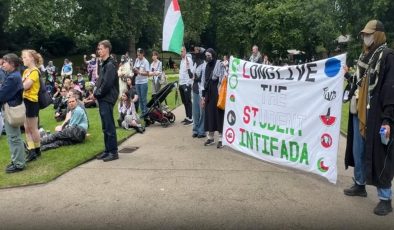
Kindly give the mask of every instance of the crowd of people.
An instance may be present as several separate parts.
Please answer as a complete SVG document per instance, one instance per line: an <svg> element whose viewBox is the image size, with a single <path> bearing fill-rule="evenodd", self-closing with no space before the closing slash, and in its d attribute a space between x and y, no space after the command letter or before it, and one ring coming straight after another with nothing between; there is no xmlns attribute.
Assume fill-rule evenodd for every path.
<svg viewBox="0 0 394 230"><path fill-rule="evenodd" d="M127 54L123 55L118 63L111 54L112 45L107 39L98 44L97 54L92 54L89 61L84 55L84 61L87 66L87 84L82 74L78 72L74 80L72 63L66 58L60 74L61 78L57 79L56 69L50 60L47 67L43 68L43 59L40 54L33 50L23 50L21 58L14 54L6 54L0 61L0 105L7 104L12 107L24 103L26 110L26 119L23 125L26 137L26 143L22 142L20 126L11 126L9 121L0 119L0 130L5 127L11 154L11 162L6 168L7 173L19 172L25 168L27 162L37 159L44 150L83 142L88 131L89 121L86 109L98 106L104 135L105 150L96 158L105 161L110 161L119 159L113 110L117 101L119 116L116 124L122 128L135 130L144 134L145 128L140 120L140 114L145 115L148 111L147 105L148 83L151 78L153 95L158 93L162 85L163 65L156 50L152 54L152 63L147 62L144 49L137 49L137 56L134 62ZM344 74L351 88L348 132L345 166L354 166L354 184L349 188L344 190L344 195L367 197L366 184L376 186L380 201L374 210L376 215L386 215L392 211L391 201L392 197L391 183L393 178L394 168L391 127L394 123L394 51L388 48L383 23L377 20L371 20L360 33L364 44L354 75ZM185 118L181 121L185 126L193 125L191 134L192 138L206 138L204 145L208 146L216 144L216 148L222 148L222 138L224 110L218 107L221 86L228 75L229 63L226 55L221 61L214 49L195 46L191 53L187 53L186 48L182 47L179 68L178 88L185 111ZM41 136L39 130L39 103L40 79L46 75L47 89L52 94L54 107L54 119L64 122L55 128L55 133ZM269 65L268 55L261 55L257 45L253 45L249 61Z"/></svg>

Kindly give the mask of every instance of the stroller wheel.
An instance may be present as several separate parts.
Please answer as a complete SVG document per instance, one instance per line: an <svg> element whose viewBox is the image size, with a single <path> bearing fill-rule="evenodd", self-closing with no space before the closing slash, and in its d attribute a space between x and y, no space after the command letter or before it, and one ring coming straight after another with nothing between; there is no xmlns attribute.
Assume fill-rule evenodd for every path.
<svg viewBox="0 0 394 230"><path fill-rule="evenodd" d="M169 126L170 124L170 122L168 118L164 117L163 117L160 122L162 127L165 128Z"/></svg>
<svg viewBox="0 0 394 230"><path fill-rule="evenodd" d="M168 118L170 123L174 123L176 119L175 115L171 112L168 112L167 117Z"/></svg>

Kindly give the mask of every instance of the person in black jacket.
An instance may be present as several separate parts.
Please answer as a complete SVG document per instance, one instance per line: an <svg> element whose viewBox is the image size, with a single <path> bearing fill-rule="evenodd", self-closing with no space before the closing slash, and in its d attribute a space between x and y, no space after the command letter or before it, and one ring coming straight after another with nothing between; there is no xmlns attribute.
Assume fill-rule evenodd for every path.
<svg viewBox="0 0 394 230"><path fill-rule="evenodd" d="M109 40L104 40L98 43L98 53L100 57L101 61L98 72L99 76L94 93L94 95L98 102L100 115L102 123L102 128L104 133L105 151L96 158L105 161L110 161L118 159L117 135L116 134L115 123L113 115L113 109L116 102L118 98L119 92L119 85L117 71L114 61L110 56L112 46Z"/></svg>
<svg viewBox="0 0 394 230"><path fill-rule="evenodd" d="M19 105L23 102L22 96L23 90L22 78L18 69L20 61L17 55L13 54L6 54L4 57L3 67L6 73L4 81L0 86L0 108L2 108L4 103L8 103L9 106L12 107ZM11 154L11 162L6 168L6 173L12 173L22 171L25 167L26 164L24 147L21 135L21 131L19 126L15 127L9 124L7 120L5 120L5 128L7 136L9 146Z"/></svg>
<svg viewBox="0 0 394 230"><path fill-rule="evenodd" d="M354 170L357 170L357 161L361 162L360 170L365 177L366 184L375 186L380 201L373 211L377 215L386 215L392 211L392 182L394 171L394 162L393 158L394 150L393 146L394 110L394 51L386 46L386 37L383 24L377 20L370 20L360 33L364 43L363 47L363 51L358 62L356 78L359 86L357 93L358 96L356 106L358 121L354 126L358 125L358 130L349 129L349 133L354 136L356 132L360 133L363 144L358 148L354 146L355 138L348 140L345 158L345 166L356 166ZM367 196L365 189L365 185L360 185L356 183L353 187L344 191L345 195L354 196ZM361 149L365 153L361 156L357 149ZM380 134L381 129L387 132Z"/></svg>

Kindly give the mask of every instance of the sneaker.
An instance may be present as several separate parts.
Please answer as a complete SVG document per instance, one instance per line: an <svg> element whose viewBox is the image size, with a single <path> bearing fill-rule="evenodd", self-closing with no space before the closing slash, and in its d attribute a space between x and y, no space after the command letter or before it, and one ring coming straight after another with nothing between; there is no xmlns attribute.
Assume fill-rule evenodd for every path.
<svg viewBox="0 0 394 230"><path fill-rule="evenodd" d="M188 119L186 117L185 119L180 122L183 123L184 123L188 121Z"/></svg>
<svg viewBox="0 0 394 230"><path fill-rule="evenodd" d="M384 216L392 212L392 209L391 200L380 200L380 201L374 209L374 213L377 215L382 216Z"/></svg>
<svg viewBox="0 0 394 230"><path fill-rule="evenodd" d="M193 124L193 121L187 120L187 121L183 123L185 124L183 125L188 126Z"/></svg>
<svg viewBox="0 0 394 230"><path fill-rule="evenodd" d="M96 155L96 159L101 160L109 155L109 153L104 151L104 152L97 156Z"/></svg>
<svg viewBox="0 0 394 230"><path fill-rule="evenodd" d="M367 193L365 187L365 185L358 185L357 183L353 183L355 184L350 188L348 189L344 189L344 194L348 196L354 196L367 197Z"/></svg>
<svg viewBox="0 0 394 230"><path fill-rule="evenodd" d="M218 141L217 148L219 149L225 147L222 145L222 141Z"/></svg>
<svg viewBox="0 0 394 230"><path fill-rule="evenodd" d="M197 138L205 138L207 136L204 134L200 135L198 135Z"/></svg>
<svg viewBox="0 0 394 230"><path fill-rule="evenodd" d="M195 133L191 136L194 138L198 137L198 134Z"/></svg>
<svg viewBox="0 0 394 230"><path fill-rule="evenodd" d="M29 150L27 155L26 158L26 162L29 162L37 159L37 155L35 149L31 149L33 150Z"/></svg>
<svg viewBox="0 0 394 230"><path fill-rule="evenodd" d="M7 167L5 171L7 173L12 173L19 172L24 170L24 167L22 168L17 167L17 166L12 163L12 164Z"/></svg>
<svg viewBox="0 0 394 230"><path fill-rule="evenodd" d="M212 139L207 139L205 143L204 142L204 146L207 146L212 145L216 142Z"/></svg>

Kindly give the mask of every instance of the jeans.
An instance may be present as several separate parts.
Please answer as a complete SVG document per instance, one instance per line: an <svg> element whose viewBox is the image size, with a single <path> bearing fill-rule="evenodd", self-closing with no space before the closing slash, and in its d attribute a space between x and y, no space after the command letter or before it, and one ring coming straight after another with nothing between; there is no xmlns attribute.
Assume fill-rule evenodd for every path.
<svg viewBox="0 0 394 230"><path fill-rule="evenodd" d="M205 135L204 124L204 117L205 111L204 113L204 108L201 108L200 103L201 99L200 95L193 92L192 94L193 94L193 118L194 123L193 124L193 131L192 129L193 134L201 135Z"/></svg>
<svg viewBox="0 0 394 230"><path fill-rule="evenodd" d="M359 120L357 116L358 115L352 115L353 127L353 154L355 166L354 169L354 176L355 180L358 185L365 185L365 147L365 143L363 138L360 133L359 128Z"/></svg>
<svg viewBox="0 0 394 230"><path fill-rule="evenodd" d="M391 200L392 192L391 193L391 188L377 188L378 192L379 201L380 200Z"/></svg>
<svg viewBox="0 0 394 230"><path fill-rule="evenodd" d="M181 100L184 105L186 114L186 118L192 120L192 109L191 92L191 86L189 85L180 85L179 88L181 99Z"/></svg>
<svg viewBox="0 0 394 230"><path fill-rule="evenodd" d="M117 138L114 119L113 116L113 109L114 105L104 101L99 101L99 111L101 119L102 125L103 135L104 133L105 152L111 153L115 153L115 155L118 151L117 142Z"/></svg>
<svg viewBox="0 0 394 230"><path fill-rule="evenodd" d="M11 153L11 160L16 167L20 168L24 168L26 163L25 158L25 151L23 141L22 142L20 127L14 127L10 125L6 120L4 123L7 137L8 143Z"/></svg>
<svg viewBox="0 0 394 230"><path fill-rule="evenodd" d="M391 200L392 198L392 189L390 188L377 188L378 196L380 200Z"/></svg>
<svg viewBox="0 0 394 230"><path fill-rule="evenodd" d="M148 83L144 83L146 84L135 84L139 102L139 106L141 110L142 115L143 114L147 113L147 106L146 108L147 103L148 85Z"/></svg>

